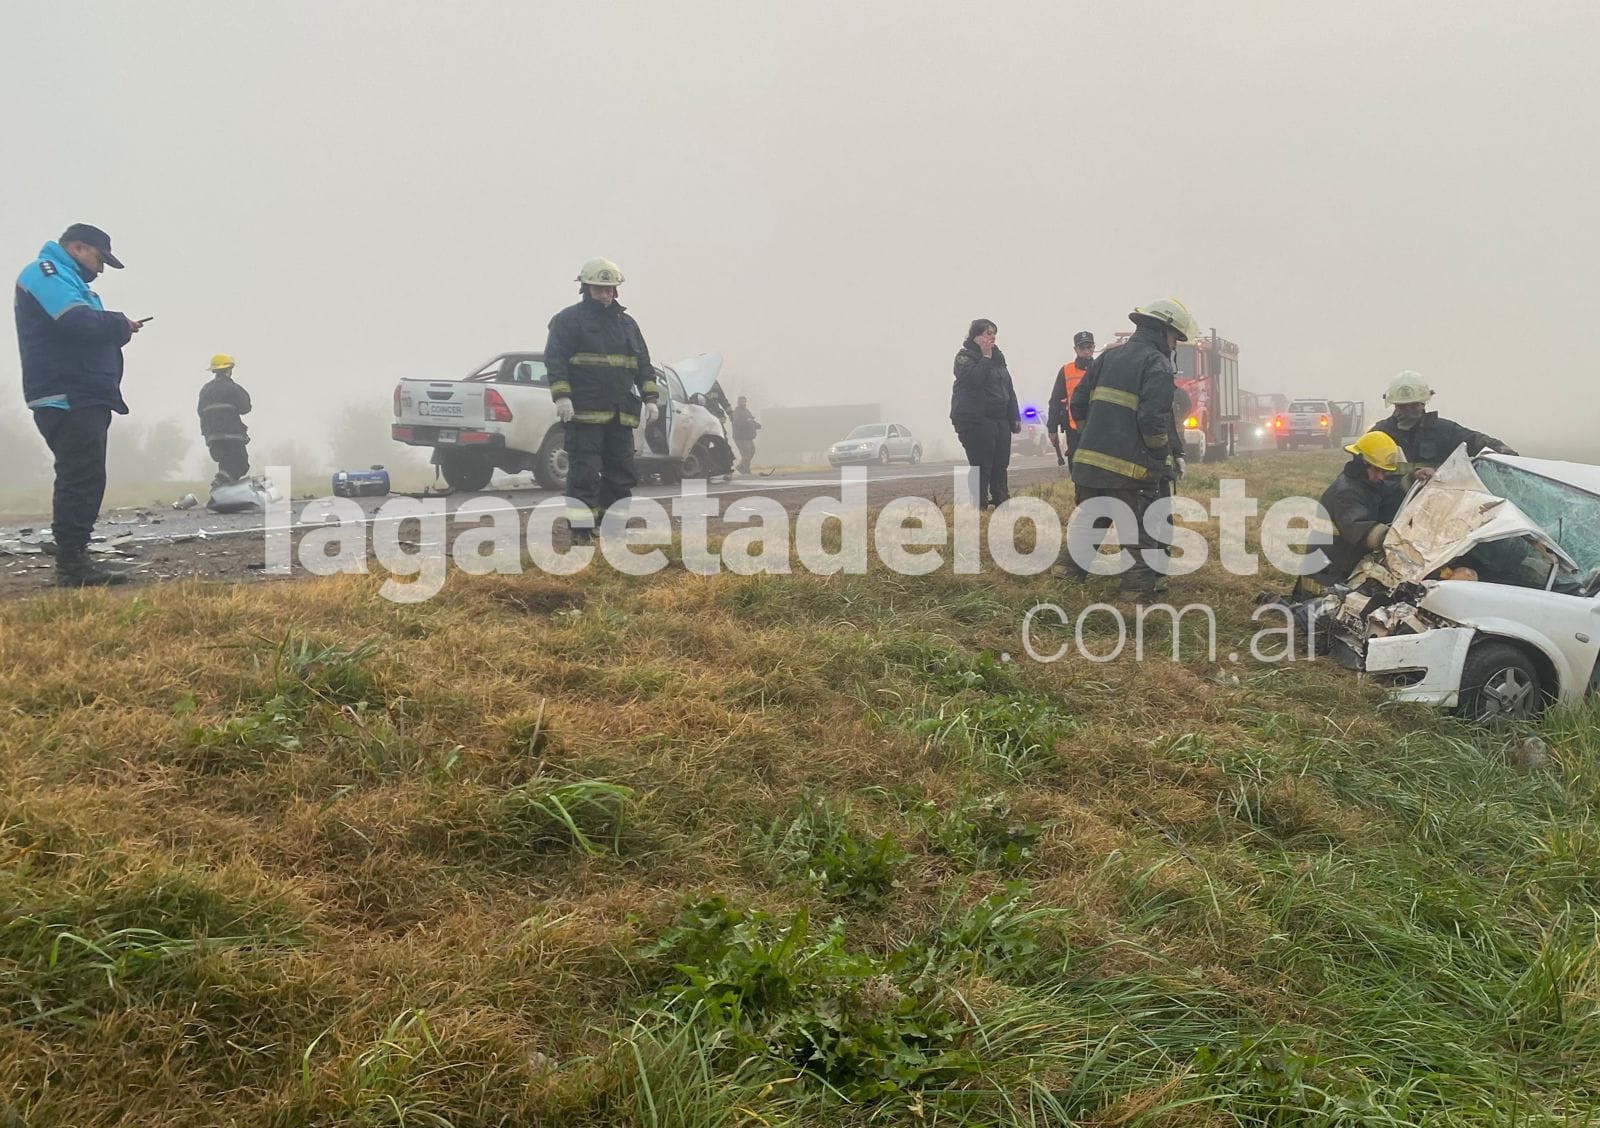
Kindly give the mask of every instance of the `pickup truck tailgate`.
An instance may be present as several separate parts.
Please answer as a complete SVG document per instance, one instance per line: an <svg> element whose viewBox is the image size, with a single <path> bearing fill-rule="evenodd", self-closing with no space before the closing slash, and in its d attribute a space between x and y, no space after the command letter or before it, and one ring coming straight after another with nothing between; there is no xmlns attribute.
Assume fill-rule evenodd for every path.
<svg viewBox="0 0 1600 1128"><path fill-rule="evenodd" d="M431 381L408 379L399 383L399 410L396 423L418 425L480 427L486 423L483 401L486 384L460 381Z"/></svg>

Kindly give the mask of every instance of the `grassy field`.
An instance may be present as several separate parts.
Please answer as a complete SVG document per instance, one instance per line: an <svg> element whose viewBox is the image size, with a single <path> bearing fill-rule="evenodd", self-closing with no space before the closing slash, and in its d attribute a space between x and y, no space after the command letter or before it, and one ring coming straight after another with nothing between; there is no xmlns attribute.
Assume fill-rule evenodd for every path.
<svg viewBox="0 0 1600 1128"><path fill-rule="evenodd" d="M677 570L643 581L596 569L574 578L456 576L432 602L391 605L362 577L231 589L187 584L125 594L51 594L0 609L0 1125L448 1126L1586 1124L1600 1109L1600 730L1595 712L1547 718L1548 764L1508 764L1518 734L1473 730L1383 696L1329 665L1147 660L1032 662L1020 655L1021 615L1042 599L1073 610L1100 594L1036 576L697 577ZM1249 598L1267 582L1208 569L1176 582L1181 595L1217 606L1224 653L1250 634ZM1338 460L1313 455L1237 463L1266 495L1317 490Z"/></svg>

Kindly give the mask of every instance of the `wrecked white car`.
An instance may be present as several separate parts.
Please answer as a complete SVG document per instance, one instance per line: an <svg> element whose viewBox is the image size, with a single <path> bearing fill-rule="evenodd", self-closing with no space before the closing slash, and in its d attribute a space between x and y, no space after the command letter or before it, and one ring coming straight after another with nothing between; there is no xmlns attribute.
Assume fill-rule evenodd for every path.
<svg viewBox="0 0 1600 1128"><path fill-rule="evenodd" d="M1345 665L1368 672L1392 687L1395 698L1451 709L1478 721L1532 718L1553 702L1571 703L1600 688L1600 466L1487 454L1473 460L1460 448L1407 498L1382 545L1319 609L1319 629L1329 634L1331 653Z"/></svg>

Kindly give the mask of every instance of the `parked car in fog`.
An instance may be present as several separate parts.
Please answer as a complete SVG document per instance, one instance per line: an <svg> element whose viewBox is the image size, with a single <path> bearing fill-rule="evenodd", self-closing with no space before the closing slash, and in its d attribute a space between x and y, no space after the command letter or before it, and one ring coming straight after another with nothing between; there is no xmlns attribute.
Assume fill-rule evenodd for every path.
<svg viewBox="0 0 1600 1128"><path fill-rule="evenodd" d="M922 456L921 444L906 426L892 423L861 424L829 448L828 457L830 465L835 466L850 463L870 463L887 464L894 461L903 461L913 464L920 463Z"/></svg>

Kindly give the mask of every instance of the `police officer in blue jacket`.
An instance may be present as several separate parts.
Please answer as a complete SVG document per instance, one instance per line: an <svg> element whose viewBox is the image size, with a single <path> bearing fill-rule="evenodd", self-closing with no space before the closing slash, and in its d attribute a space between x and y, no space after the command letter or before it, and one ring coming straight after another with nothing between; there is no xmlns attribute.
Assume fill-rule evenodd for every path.
<svg viewBox="0 0 1600 1128"><path fill-rule="evenodd" d="M17 280L14 305L25 401L54 457L53 530L58 583L72 587L126 582L126 575L102 569L91 561L86 551L105 491L107 438L111 413L128 414L120 390L123 368L122 348L142 326L122 313L107 311L89 285L107 266L122 270L123 264L112 252L109 235L95 226L73 223L57 240L45 244L36 260L23 270Z"/></svg>

